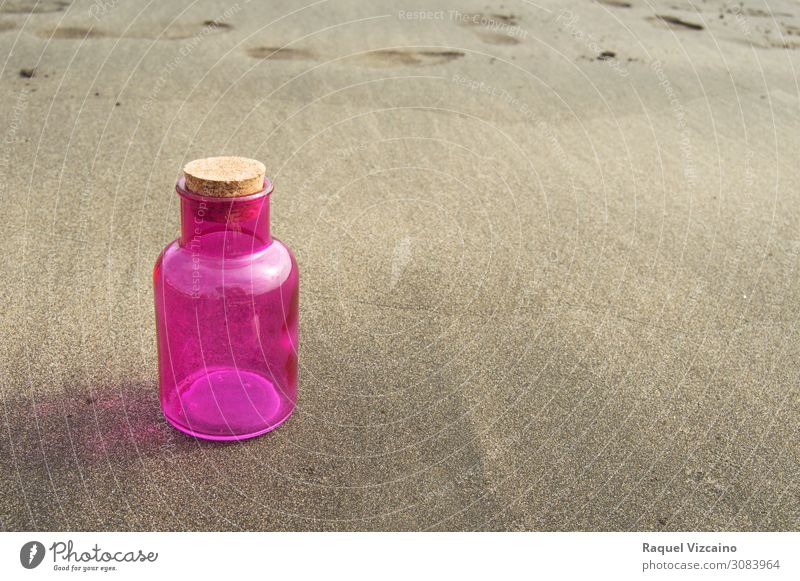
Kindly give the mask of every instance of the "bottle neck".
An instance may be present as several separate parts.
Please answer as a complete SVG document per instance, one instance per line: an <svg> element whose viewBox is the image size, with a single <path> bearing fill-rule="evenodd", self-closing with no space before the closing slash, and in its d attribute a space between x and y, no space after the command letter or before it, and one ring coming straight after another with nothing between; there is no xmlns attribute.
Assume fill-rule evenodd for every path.
<svg viewBox="0 0 800 581"><path fill-rule="evenodd" d="M198 195L185 189L184 177L180 179L176 189L181 199L181 228L180 245L189 248L194 252L205 255L221 255L231 256L251 253L268 246L271 242L269 223L269 198L272 188L271 184L265 180L265 189L261 192L244 197L219 198Z"/></svg>

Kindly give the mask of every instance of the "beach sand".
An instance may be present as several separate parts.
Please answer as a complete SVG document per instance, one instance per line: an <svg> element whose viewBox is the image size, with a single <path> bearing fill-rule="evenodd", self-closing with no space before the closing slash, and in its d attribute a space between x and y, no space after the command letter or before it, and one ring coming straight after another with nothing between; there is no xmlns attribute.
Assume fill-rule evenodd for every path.
<svg viewBox="0 0 800 581"><path fill-rule="evenodd" d="M0 263L2 431L0 438L0 528L7 530L797 530L800 525L800 275L800 195L798 191L800 8L796 2L717 1L443 2L434 9L422 2L210 2L151 3L12 0L0 5L3 259ZM301 269L300 385L297 411L283 427L264 437L233 445L197 441L171 429L159 414L151 270L157 255L179 232L179 216L174 184L185 161L212 155L242 155L263 161L273 182L272 232L295 250Z"/></svg>

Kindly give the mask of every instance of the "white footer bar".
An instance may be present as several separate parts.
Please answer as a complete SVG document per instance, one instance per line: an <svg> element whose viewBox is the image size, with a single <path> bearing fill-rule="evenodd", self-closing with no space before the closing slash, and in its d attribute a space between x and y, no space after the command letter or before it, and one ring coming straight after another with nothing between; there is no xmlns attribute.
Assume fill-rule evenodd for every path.
<svg viewBox="0 0 800 581"><path fill-rule="evenodd" d="M306 579L316 575L321 579L373 580L403 578L424 579L507 579L596 578L600 575L613 575L613 579L800 579L800 533L197 533L0 533L0 579L142 579L152 575L174 575L193 580L250 578L267 579Z"/></svg>

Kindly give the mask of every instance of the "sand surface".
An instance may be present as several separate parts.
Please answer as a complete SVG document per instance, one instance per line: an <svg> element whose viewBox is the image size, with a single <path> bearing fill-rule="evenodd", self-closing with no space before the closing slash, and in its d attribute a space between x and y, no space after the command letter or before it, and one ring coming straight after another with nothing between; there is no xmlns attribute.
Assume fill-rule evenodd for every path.
<svg viewBox="0 0 800 581"><path fill-rule="evenodd" d="M800 5L795 1L661 1L411 2L169 2L6 0L0 4L0 184L3 248L0 276L0 529L510 530L787 530L800 528L800 225L799 150ZM246 155L263 161L274 184L272 232L294 249L301 267L300 402L291 421L265 438L225 445L196 441L168 427L158 409L151 269L159 251L178 234L179 216L174 184L185 161L213 155Z"/></svg>

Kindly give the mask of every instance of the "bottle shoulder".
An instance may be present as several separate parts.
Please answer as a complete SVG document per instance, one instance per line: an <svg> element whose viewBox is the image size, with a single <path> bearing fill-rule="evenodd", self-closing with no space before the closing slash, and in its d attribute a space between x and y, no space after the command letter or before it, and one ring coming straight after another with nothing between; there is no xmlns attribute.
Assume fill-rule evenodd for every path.
<svg viewBox="0 0 800 581"><path fill-rule="evenodd" d="M153 272L154 282L157 286L161 284L192 294L206 290L218 291L223 288L228 289L238 288L249 294L261 294L280 288L297 286L299 282L299 269L295 258L289 247L274 237L269 245L252 253L230 257L212 254L205 254L190 246L181 246L177 239L164 248L156 261Z"/></svg>

